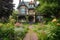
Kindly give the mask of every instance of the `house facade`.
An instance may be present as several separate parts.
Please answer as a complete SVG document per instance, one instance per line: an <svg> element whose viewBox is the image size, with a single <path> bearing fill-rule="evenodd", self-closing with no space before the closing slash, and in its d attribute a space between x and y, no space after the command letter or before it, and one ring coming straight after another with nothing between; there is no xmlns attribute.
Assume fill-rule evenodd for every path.
<svg viewBox="0 0 60 40"><path fill-rule="evenodd" d="M17 8L18 10L19 15L18 13L18 19L22 22L35 22L36 20L36 14L35 9L38 5L36 2L36 0L32 1L32 0L30 2L26 2L23 0L19 0L19 4Z"/></svg>

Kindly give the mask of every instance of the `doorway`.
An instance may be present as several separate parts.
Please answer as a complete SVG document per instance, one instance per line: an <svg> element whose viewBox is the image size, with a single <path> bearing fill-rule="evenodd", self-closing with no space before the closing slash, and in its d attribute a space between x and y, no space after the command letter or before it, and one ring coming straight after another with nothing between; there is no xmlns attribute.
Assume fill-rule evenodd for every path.
<svg viewBox="0 0 60 40"><path fill-rule="evenodd" d="M33 22L34 18L34 16L29 16L28 19L29 22Z"/></svg>
<svg viewBox="0 0 60 40"><path fill-rule="evenodd" d="M21 15L21 16L18 17L19 22L26 22L26 16Z"/></svg>

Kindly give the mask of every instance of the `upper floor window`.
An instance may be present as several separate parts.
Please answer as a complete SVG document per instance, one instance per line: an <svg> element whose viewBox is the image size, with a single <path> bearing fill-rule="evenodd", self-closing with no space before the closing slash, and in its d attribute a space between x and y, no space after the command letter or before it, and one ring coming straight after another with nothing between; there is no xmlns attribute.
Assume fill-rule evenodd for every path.
<svg viewBox="0 0 60 40"><path fill-rule="evenodd" d="M25 8L21 8L20 11L22 14L25 14L26 11Z"/></svg>
<svg viewBox="0 0 60 40"><path fill-rule="evenodd" d="M34 5L30 5L30 7L34 7Z"/></svg>

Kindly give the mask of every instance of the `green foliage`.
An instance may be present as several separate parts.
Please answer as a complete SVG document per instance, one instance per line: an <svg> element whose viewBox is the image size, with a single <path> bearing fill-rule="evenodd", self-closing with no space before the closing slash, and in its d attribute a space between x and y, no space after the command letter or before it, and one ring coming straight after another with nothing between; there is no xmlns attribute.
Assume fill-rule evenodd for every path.
<svg viewBox="0 0 60 40"><path fill-rule="evenodd" d="M53 37L57 35L55 33L57 29L57 28L56 24L51 22L49 22L46 26L46 30L45 30L47 34L47 40L54 40L55 38Z"/></svg>
<svg viewBox="0 0 60 40"><path fill-rule="evenodd" d="M60 25L58 28L57 23L49 22L43 26L38 26L33 28L33 30L37 33L39 40L59 40L60 38L59 39L60 35Z"/></svg>
<svg viewBox="0 0 60 40"><path fill-rule="evenodd" d="M0 24L0 39L3 40L13 40L14 36L14 30L12 29L14 29L13 25L8 24L10 25L6 24Z"/></svg>
<svg viewBox="0 0 60 40"><path fill-rule="evenodd" d="M13 15L13 18L17 20L18 12L17 10L13 10L12 17Z"/></svg>
<svg viewBox="0 0 60 40"><path fill-rule="evenodd" d="M27 33L28 29L27 27L18 27L14 26L11 22L9 23L5 23L7 24L0 23L0 39L3 40L15 40L16 37L16 40L19 40L24 38L26 33Z"/></svg>
<svg viewBox="0 0 60 40"><path fill-rule="evenodd" d="M8 23L9 16L12 15L13 9L14 3L13 5L13 0L0 0L0 22L6 23L7 21Z"/></svg>
<svg viewBox="0 0 60 40"><path fill-rule="evenodd" d="M32 30L37 33L39 40L60 40L60 26L55 25L58 23L49 22L48 23L42 26L42 24L40 27L40 23L38 24L32 25L32 27L33 25ZM29 30L28 27L23 25L22 27L17 27L15 26L11 23L5 23L7 24L0 23L0 40L2 37L2 40L13 40L14 39L19 40L23 40L23 39L28 31ZM25 25L27 25L26 23Z"/></svg>
<svg viewBox="0 0 60 40"><path fill-rule="evenodd" d="M59 14L60 9L59 11L60 7L59 3L60 5L59 0L39 0L40 4L36 9L37 12L39 12L44 15L48 17L52 17L50 16L52 15L56 17L60 16L59 15Z"/></svg>
<svg viewBox="0 0 60 40"><path fill-rule="evenodd" d="M16 39L18 40L22 39L23 40L23 39L25 36L28 30L28 28L22 27L16 27L14 32L16 36Z"/></svg>
<svg viewBox="0 0 60 40"><path fill-rule="evenodd" d="M54 35L55 39L53 40L60 40L60 26L57 26L57 29L55 33L56 35L55 37Z"/></svg>
<svg viewBox="0 0 60 40"><path fill-rule="evenodd" d="M11 3L13 3L13 0L0 0L0 19L2 17L6 18L10 17L8 16L11 15L13 10L13 6L15 6Z"/></svg>

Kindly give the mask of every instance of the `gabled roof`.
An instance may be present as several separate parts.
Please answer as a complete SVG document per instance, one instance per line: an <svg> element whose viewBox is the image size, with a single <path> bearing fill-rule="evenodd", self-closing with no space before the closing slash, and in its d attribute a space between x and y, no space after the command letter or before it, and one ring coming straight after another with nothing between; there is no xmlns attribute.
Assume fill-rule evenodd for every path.
<svg viewBox="0 0 60 40"><path fill-rule="evenodd" d="M29 9L31 8L31 9L36 7L31 7L29 6L29 2L20 2L17 8L18 10L19 8L19 7L24 5L25 6ZM35 5L35 4L34 3L34 5Z"/></svg>
<svg viewBox="0 0 60 40"><path fill-rule="evenodd" d="M17 10L20 6L24 6L23 5L27 7L25 3L26 2L20 2L17 8Z"/></svg>

